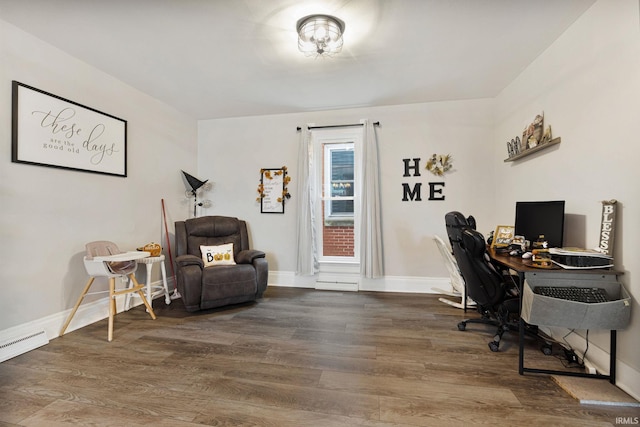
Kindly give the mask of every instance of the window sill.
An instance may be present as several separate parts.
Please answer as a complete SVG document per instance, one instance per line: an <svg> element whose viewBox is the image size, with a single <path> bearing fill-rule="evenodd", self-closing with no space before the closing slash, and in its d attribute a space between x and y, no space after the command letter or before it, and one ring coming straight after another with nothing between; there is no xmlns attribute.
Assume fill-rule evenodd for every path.
<svg viewBox="0 0 640 427"><path fill-rule="evenodd" d="M353 258L339 257L325 257L319 261L319 270L322 272L358 272L359 274L360 263Z"/></svg>
<svg viewBox="0 0 640 427"><path fill-rule="evenodd" d="M354 219L352 218L325 218L324 222L324 226L329 227L336 227L340 226L345 227L353 227L354 225Z"/></svg>

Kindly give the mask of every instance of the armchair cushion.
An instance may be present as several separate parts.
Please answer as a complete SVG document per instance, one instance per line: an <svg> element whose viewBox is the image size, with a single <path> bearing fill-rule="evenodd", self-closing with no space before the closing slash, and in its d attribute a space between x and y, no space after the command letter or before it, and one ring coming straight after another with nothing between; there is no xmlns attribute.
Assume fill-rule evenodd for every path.
<svg viewBox="0 0 640 427"><path fill-rule="evenodd" d="M240 297L244 295L255 295L257 290L256 285L256 277L255 268L251 265L243 264L245 265L223 265L205 268L202 277L202 301L206 307L206 301L215 301L223 299Z"/></svg>
<svg viewBox="0 0 640 427"><path fill-rule="evenodd" d="M232 265L236 264L234 257L234 244L232 243L214 246L207 246L201 245L200 250L202 254L202 258L205 267L220 265Z"/></svg>

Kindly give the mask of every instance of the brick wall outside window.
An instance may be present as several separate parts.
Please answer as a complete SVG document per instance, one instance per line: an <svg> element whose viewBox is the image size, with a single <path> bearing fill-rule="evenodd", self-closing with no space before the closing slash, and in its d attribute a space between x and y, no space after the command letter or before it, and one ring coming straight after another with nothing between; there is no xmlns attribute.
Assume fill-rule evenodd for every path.
<svg viewBox="0 0 640 427"><path fill-rule="evenodd" d="M323 230L323 256L331 256L354 257L354 226L332 226L324 225Z"/></svg>

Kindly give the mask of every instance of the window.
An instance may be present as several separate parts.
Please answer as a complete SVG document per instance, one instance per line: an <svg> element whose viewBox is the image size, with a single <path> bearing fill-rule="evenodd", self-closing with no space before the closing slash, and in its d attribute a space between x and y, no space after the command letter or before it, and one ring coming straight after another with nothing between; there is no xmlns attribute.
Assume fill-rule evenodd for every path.
<svg viewBox="0 0 640 427"><path fill-rule="evenodd" d="M316 176L315 183L317 204L316 209L316 230L318 253L320 262L359 263L359 227L358 212L359 208L358 191L360 168L359 160L360 156L360 146L362 138L362 129L359 127L354 129L330 129L314 130L312 134L314 149L314 161L316 165Z"/></svg>
<svg viewBox="0 0 640 427"><path fill-rule="evenodd" d="M324 214L325 222L339 221L341 220L353 224L354 206L354 143L345 143L343 144L325 144L324 149L324 181L326 208Z"/></svg>

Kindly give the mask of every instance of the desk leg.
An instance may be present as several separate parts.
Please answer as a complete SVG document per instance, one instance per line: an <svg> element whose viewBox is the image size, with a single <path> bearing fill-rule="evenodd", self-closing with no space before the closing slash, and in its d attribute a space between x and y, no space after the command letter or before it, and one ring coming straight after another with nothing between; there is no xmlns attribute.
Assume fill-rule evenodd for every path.
<svg viewBox="0 0 640 427"><path fill-rule="evenodd" d="M617 330L611 330L610 333L610 377L609 379L610 383L615 385L616 371L616 362L617 354L616 356L617 334Z"/></svg>
<svg viewBox="0 0 640 427"><path fill-rule="evenodd" d="M524 286L524 272L518 272L519 283L518 286L519 312L519 374L522 375L524 374L524 351L525 329L525 323L521 316L523 303L522 298L522 294Z"/></svg>

